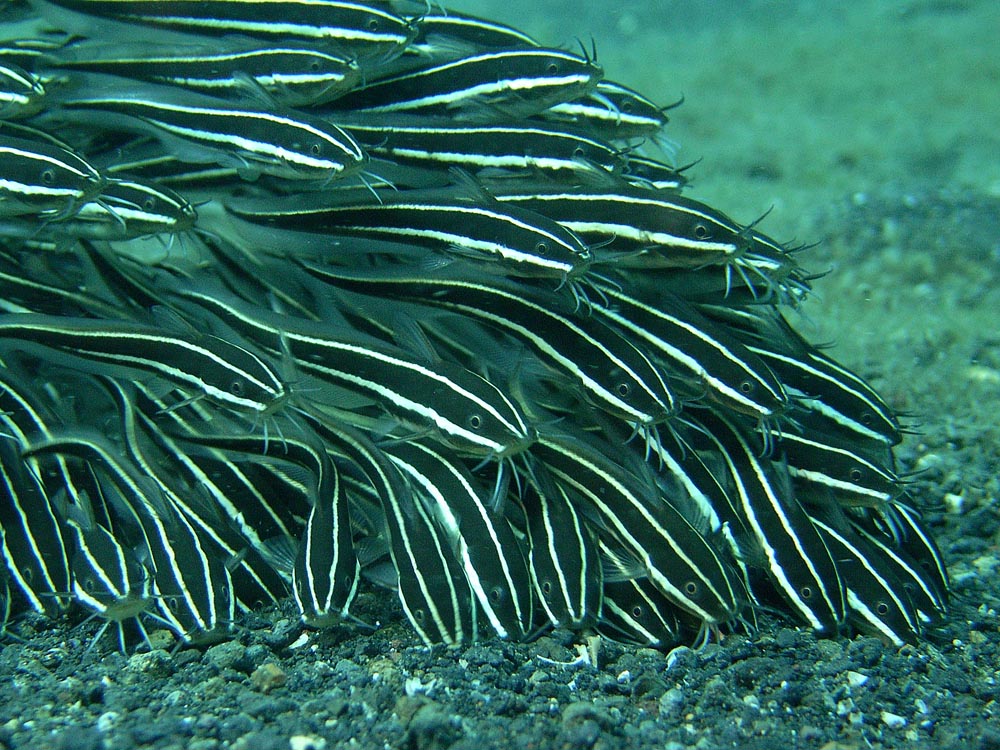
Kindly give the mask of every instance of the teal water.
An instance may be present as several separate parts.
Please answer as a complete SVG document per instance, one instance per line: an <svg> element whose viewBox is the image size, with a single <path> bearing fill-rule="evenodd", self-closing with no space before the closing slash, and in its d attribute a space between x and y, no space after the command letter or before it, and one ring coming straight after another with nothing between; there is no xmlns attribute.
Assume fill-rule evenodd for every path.
<svg viewBox="0 0 1000 750"><path fill-rule="evenodd" d="M526 28L548 43L572 45L593 38L608 76L625 82L666 104L684 97L684 105L674 111L668 135L679 144L678 162L702 159L694 171L698 196L746 221L773 206L772 226L786 226L795 234L801 218L819 202L895 180L916 180L973 187L1000 195L1000 47L994 41L1000 25L1000 6L987 0L890 2L871 0L837 4L790 0L770 2L665 2L658 0L595 3L480 0L456 6Z"/></svg>

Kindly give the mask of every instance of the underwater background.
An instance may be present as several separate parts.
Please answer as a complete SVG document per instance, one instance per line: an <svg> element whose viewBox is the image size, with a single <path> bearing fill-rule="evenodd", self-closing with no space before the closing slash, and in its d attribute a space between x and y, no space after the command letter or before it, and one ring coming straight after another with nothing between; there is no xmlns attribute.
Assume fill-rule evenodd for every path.
<svg viewBox="0 0 1000 750"><path fill-rule="evenodd" d="M809 340L833 343L832 355L868 379L916 427L896 453L950 566L954 599L945 624L924 642L897 650L869 637L822 639L766 614L753 635L731 635L698 651L683 648L669 654L604 642L580 649L573 634L558 631L528 645L488 640L458 652L423 649L383 594L369 594L361 609L384 613L376 633L323 632L290 650L283 638L296 619L293 610L262 610L239 639L209 648L121 655L106 648L85 652L92 632L41 621L21 624L0 646L0 747L49 748L481 748L880 747L999 748L1000 607L1000 279L1000 10L993 2L655 2L587 3L510 1L453 3L451 7L514 25L553 45L595 44L607 74L664 104L682 99L666 129L679 165L695 161L687 194L747 223L769 211L760 228L780 241L817 244L798 258L810 271L827 271L792 321Z"/></svg>

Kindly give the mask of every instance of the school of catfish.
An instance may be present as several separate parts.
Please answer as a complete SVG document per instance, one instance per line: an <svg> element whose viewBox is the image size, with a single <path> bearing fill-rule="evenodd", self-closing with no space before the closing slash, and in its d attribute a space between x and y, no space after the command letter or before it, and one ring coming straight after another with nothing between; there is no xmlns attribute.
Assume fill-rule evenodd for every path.
<svg viewBox="0 0 1000 750"><path fill-rule="evenodd" d="M914 641L946 613L947 569L892 454L906 430L868 383L797 333L786 318L811 291L797 251L689 196L685 169L672 166L665 131L669 107L605 76L593 50L549 48L510 26L422 4L325 0L36 0L3 5L0 50L0 578L1 620L12 633L23 613L98 622L94 644L108 633L123 650L148 642L148 627L168 628L180 643L199 645L237 636L239 613L293 596L305 627L371 628L350 610L361 586L388 587L423 644L456 646L495 636L524 641L556 626L664 649L753 626L762 607L823 634L864 631L897 645Z"/></svg>

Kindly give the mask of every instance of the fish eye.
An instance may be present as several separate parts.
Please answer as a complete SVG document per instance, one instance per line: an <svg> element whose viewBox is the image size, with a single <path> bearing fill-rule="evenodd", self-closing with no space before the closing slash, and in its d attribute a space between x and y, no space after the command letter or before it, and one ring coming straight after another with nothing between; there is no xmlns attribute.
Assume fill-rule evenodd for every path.
<svg viewBox="0 0 1000 750"><path fill-rule="evenodd" d="M631 393L631 387L629 383L625 382L620 382L615 385L615 391L619 396L624 397L628 397Z"/></svg>
<svg viewBox="0 0 1000 750"><path fill-rule="evenodd" d="M489 599L491 603L496 604L503 602L505 598L504 593L502 589L498 587L493 587L489 592Z"/></svg>
<svg viewBox="0 0 1000 750"><path fill-rule="evenodd" d="M573 152L573 157L579 159L585 157L585 150L581 147L576 147Z"/></svg>
<svg viewBox="0 0 1000 750"><path fill-rule="evenodd" d="M883 616L887 615L889 613L890 609L887 603L881 601L876 604L876 611L878 615Z"/></svg>
<svg viewBox="0 0 1000 750"><path fill-rule="evenodd" d="M854 482L860 482L863 476L863 472L858 468L850 469L849 476L850 480Z"/></svg>
<svg viewBox="0 0 1000 750"><path fill-rule="evenodd" d="M314 156L319 156L322 152L322 146L318 143L313 143L310 147L310 153Z"/></svg>
<svg viewBox="0 0 1000 750"><path fill-rule="evenodd" d="M547 73L554 74L560 71L560 66L555 62L550 62L547 67Z"/></svg>
<svg viewBox="0 0 1000 750"><path fill-rule="evenodd" d="M375 32L379 30L379 23L378 18L372 17L368 19L367 24L368 31Z"/></svg>
<svg viewBox="0 0 1000 750"><path fill-rule="evenodd" d="M31 568L26 565L21 571L22 576L25 581L29 584L33 579L33 572Z"/></svg>
<svg viewBox="0 0 1000 750"><path fill-rule="evenodd" d="M90 592L94 591L96 588L96 581L93 577L87 576L83 581L83 587L85 591Z"/></svg>
<svg viewBox="0 0 1000 750"><path fill-rule="evenodd" d="M548 255L549 250L548 245L543 241L541 241L536 244L535 249L536 254L543 256Z"/></svg>
<svg viewBox="0 0 1000 750"><path fill-rule="evenodd" d="M860 417L860 421L866 426L871 424L873 420L873 415L868 412L864 412Z"/></svg>
<svg viewBox="0 0 1000 750"><path fill-rule="evenodd" d="M221 591L221 598L224 603L228 603L230 596L230 591L228 587L223 587Z"/></svg>
<svg viewBox="0 0 1000 750"><path fill-rule="evenodd" d="M425 621L426 615L425 611L422 609L414 610L412 614L414 618L418 623L422 623Z"/></svg>
<svg viewBox="0 0 1000 750"><path fill-rule="evenodd" d="M171 612L176 613L179 608L179 600L175 597L169 597L166 601L167 605Z"/></svg>
<svg viewBox="0 0 1000 750"><path fill-rule="evenodd" d="M147 197L143 203L143 207L145 211L152 212L156 207L156 202L155 198L151 197Z"/></svg>
<svg viewBox="0 0 1000 750"><path fill-rule="evenodd" d="M474 430L479 430L483 424L483 420L481 416L477 414L473 414L468 417L467 423L469 427Z"/></svg>
<svg viewBox="0 0 1000 750"><path fill-rule="evenodd" d="M229 389L230 393L236 396L241 396L244 392L244 386L242 381L238 380L235 380L231 382Z"/></svg>
<svg viewBox="0 0 1000 750"><path fill-rule="evenodd" d="M740 392L744 395L749 395L754 391L754 387L752 382L744 380L739 384L739 388Z"/></svg>
<svg viewBox="0 0 1000 750"><path fill-rule="evenodd" d="M633 618L638 619L642 618L644 614L644 611L641 605L634 605L630 611Z"/></svg>
<svg viewBox="0 0 1000 750"><path fill-rule="evenodd" d="M685 585L684 589L686 594L690 596L696 596L699 592L699 587L697 583L693 581L688 581Z"/></svg>
<svg viewBox="0 0 1000 750"><path fill-rule="evenodd" d="M633 109L633 103L629 100L624 100L619 107L620 110L625 113L630 113Z"/></svg>
<svg viewBox="0 0 1000 750"><path fill-rule="evenodd" d="M697 223L693 229L694 235L696 239L706 239L710 237L710 233L708 227L703 224Z"/></svg>
<svg viewBox="0 0 1000 750"><path fill-rule="evenodd" d="M799 590L800 595L804 600L808 600L812 598L813 594L812 588L808 586L804 586Z"/></svg>
<svg viewBox="0 0 1000 750"><path fill-rule="evenodd" d="M46 169L41 172L41 178L42 182L46 185L52 185L55 181L55 174L54 170L50 169Z"/></svg>
<svg viewBox="0 0 1000 750"><path fill-rule="evenodd" d="M542 587L541 585L543 595L547 597L551 595L552 589L552 582L547 580L542 582Z"/></svg>
<svg viewBox="0 0 1000 750"><path fill-rule="evenodd" d="M320 64L318 60L314 59L310 63L308 67L311 72L318 72L320 69Z"/></svg>

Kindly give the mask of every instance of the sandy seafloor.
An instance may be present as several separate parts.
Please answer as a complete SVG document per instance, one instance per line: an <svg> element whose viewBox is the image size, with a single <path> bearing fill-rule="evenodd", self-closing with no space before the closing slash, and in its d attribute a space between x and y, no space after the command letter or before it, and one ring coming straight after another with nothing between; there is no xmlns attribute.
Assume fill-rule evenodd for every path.
<svg viewBox="0 0 1000 750"><path fill-rule="evenodd" d="M86 653L94 628L21 620L0 647L0 748L283 748L681 748L999 748L1000 738L1000 511L997 507L1000 421L1000 37L1000 7L992 0L914 0L910 2L668 2L661 0L579 3L568 0L483 0L455 6L519 25L554 44L594 37L606 73L666 103L685 97L668 128L680 164L698 159L690 194L747 223L771 209L761 228L779 239L820 243L802 258L807 268L829 271L793 320L813 340L835 342L834 355L873 381L915 429L898 454L945 552L954 582L954 603L945 626L918 646L895 649L867 637L819 639L787 622L764 619L754 635L731 635L697 653L683 648L670 655L603 642L588 660L573 634L556 632L530 645L489 640L459 653L421 648L389 595L365 592L354 607L357 615L384 623L374 635L343 630L313 634L298 649L285 648L298 635L293 610L263 612L245 623L240 639L203 651L188 649L121 656L107 642Z"/></svg>

